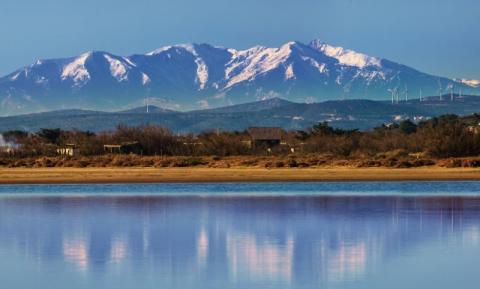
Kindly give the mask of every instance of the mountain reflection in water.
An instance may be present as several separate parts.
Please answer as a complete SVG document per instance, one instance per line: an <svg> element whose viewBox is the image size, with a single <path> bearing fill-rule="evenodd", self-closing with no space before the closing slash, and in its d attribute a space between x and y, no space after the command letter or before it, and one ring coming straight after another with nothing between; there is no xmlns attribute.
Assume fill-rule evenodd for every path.
<svg viewBox="0 0 480 289"><path fill-rule="evenodd" d="M19 280L15 272L18 268L9 268L8 264L14 258L32 266L33 283L50 288L375 288L378 276L391 265L412 260L420 264L434 265L436 261L429 257L421 257L421 253L430 250L445 252L468 249L477 257L480 250L480 198L442 197L343 196L261 197L221 197L121 196L93 197L44 196L40 197L0 197L0 276L12 288L30 284L28 280ZM71 282L65 287L61 278L47 281L47 271L53 271L55 276L65 276Z"/></svg>

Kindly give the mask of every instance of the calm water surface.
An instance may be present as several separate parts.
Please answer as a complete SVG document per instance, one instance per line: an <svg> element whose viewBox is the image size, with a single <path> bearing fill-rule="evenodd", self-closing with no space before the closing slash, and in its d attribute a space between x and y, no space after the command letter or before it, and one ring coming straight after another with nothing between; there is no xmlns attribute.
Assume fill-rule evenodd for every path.
<svg viewBox="0 0 480 289"><path fill-rule="evenodd" d="M426 288L447 289L480 288L480 182L453 182L419 183L400 182L396 183L215 184L113 185L0 186L0 288L62 288L133 288L171 288L175 289L202 288L327 288L363 288L367 289Z"/></svg>

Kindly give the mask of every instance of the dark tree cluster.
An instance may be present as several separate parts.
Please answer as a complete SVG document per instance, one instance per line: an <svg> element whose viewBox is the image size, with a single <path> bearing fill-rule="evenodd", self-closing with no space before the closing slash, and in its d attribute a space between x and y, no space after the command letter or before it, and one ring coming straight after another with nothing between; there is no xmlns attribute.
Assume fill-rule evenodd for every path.
<svg viewBox="0 0 480 289"><path fill-rule="evenodd" d="M406 154L422 154L437 158L476 156L480 155L480 115L475 114L467 117L459 117L455 115L445 115L417 123L408 120L378 127L369 131L347 130L332 127L326 122L319 123L307 130L284 132L282 142L275 148L267 150L273 154L327 154L337 158L368 158L391 152L402 152ZM178 135L166 128L154 125L147 125L132 127L120 124L115 130L98 133L77 130L65 131L58 129L42 129L36 133L28 133L20 131L9 131L3 133L4 140L18 144L19 156L46 155L55 155L59 147L74 146L83 156L105 155L104 145L119 145L135 143L139 146L139 154L153 156L233 156L265 154L265 149L252 148L247 131L239 132L230 132L210 131L197 134Z"/></svg>

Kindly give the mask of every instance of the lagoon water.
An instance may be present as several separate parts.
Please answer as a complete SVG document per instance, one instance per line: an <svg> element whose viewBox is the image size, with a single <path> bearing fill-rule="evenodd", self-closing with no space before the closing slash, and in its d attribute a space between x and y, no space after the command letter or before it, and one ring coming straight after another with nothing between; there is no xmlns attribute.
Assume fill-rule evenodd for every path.
<svg viewBox="0 0 480 289"><path fill-rule="evenodd" d="M46 185L0 186L0 288L72 288L133 288L171 288L175 289L202 288L259 288L363 288L367 289L426 288L447 289L480 288L480 182L429 182L367 183L198 184L106 185Z"/></svg>

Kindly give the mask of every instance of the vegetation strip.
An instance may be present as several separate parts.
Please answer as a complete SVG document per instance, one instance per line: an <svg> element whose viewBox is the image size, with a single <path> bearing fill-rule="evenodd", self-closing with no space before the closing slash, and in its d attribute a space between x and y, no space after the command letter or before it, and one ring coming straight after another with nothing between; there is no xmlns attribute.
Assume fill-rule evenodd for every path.
<svg viewBox="0 0 480 289"><path fill-rule="evenodd" d="M44 167L197 167L220 168L240 167L267 168L378 167L406 168L432 166L449 167L480 167L480 115L476 114L468 117L460 117L453 115L446 115L416 124L408 120L399 123L385 124L371 131L345 130L331 127L327 122L320 123L306 130L285 131L277 127L253 127L243 132L232 132L210 131L196 135L190 134L178 135L165 128L153 125L145 125L136 127L120 126L115 130L99 133L80 131L63 131L59 129L43 129L36 133L28 133L20 131L11 131L3 133L0 146L0 167L25 167L29 168Z"/></svg>
<svg viewBox="0 0 480 289"><path fill-rule="evenodd" d="M186 183L205 182L255 182L338 181L450 181L456 180L461 181L480 180L480 169L467 168L455 169L441 168L437 167L406 169L370 168L353 168L336 167L332 168L314 169L310 168L282 169L248 168L230 168L226 169L198 168L91 168L0 168L0 184L22 184L87 183L165 183L182 182Z"/></svg>

